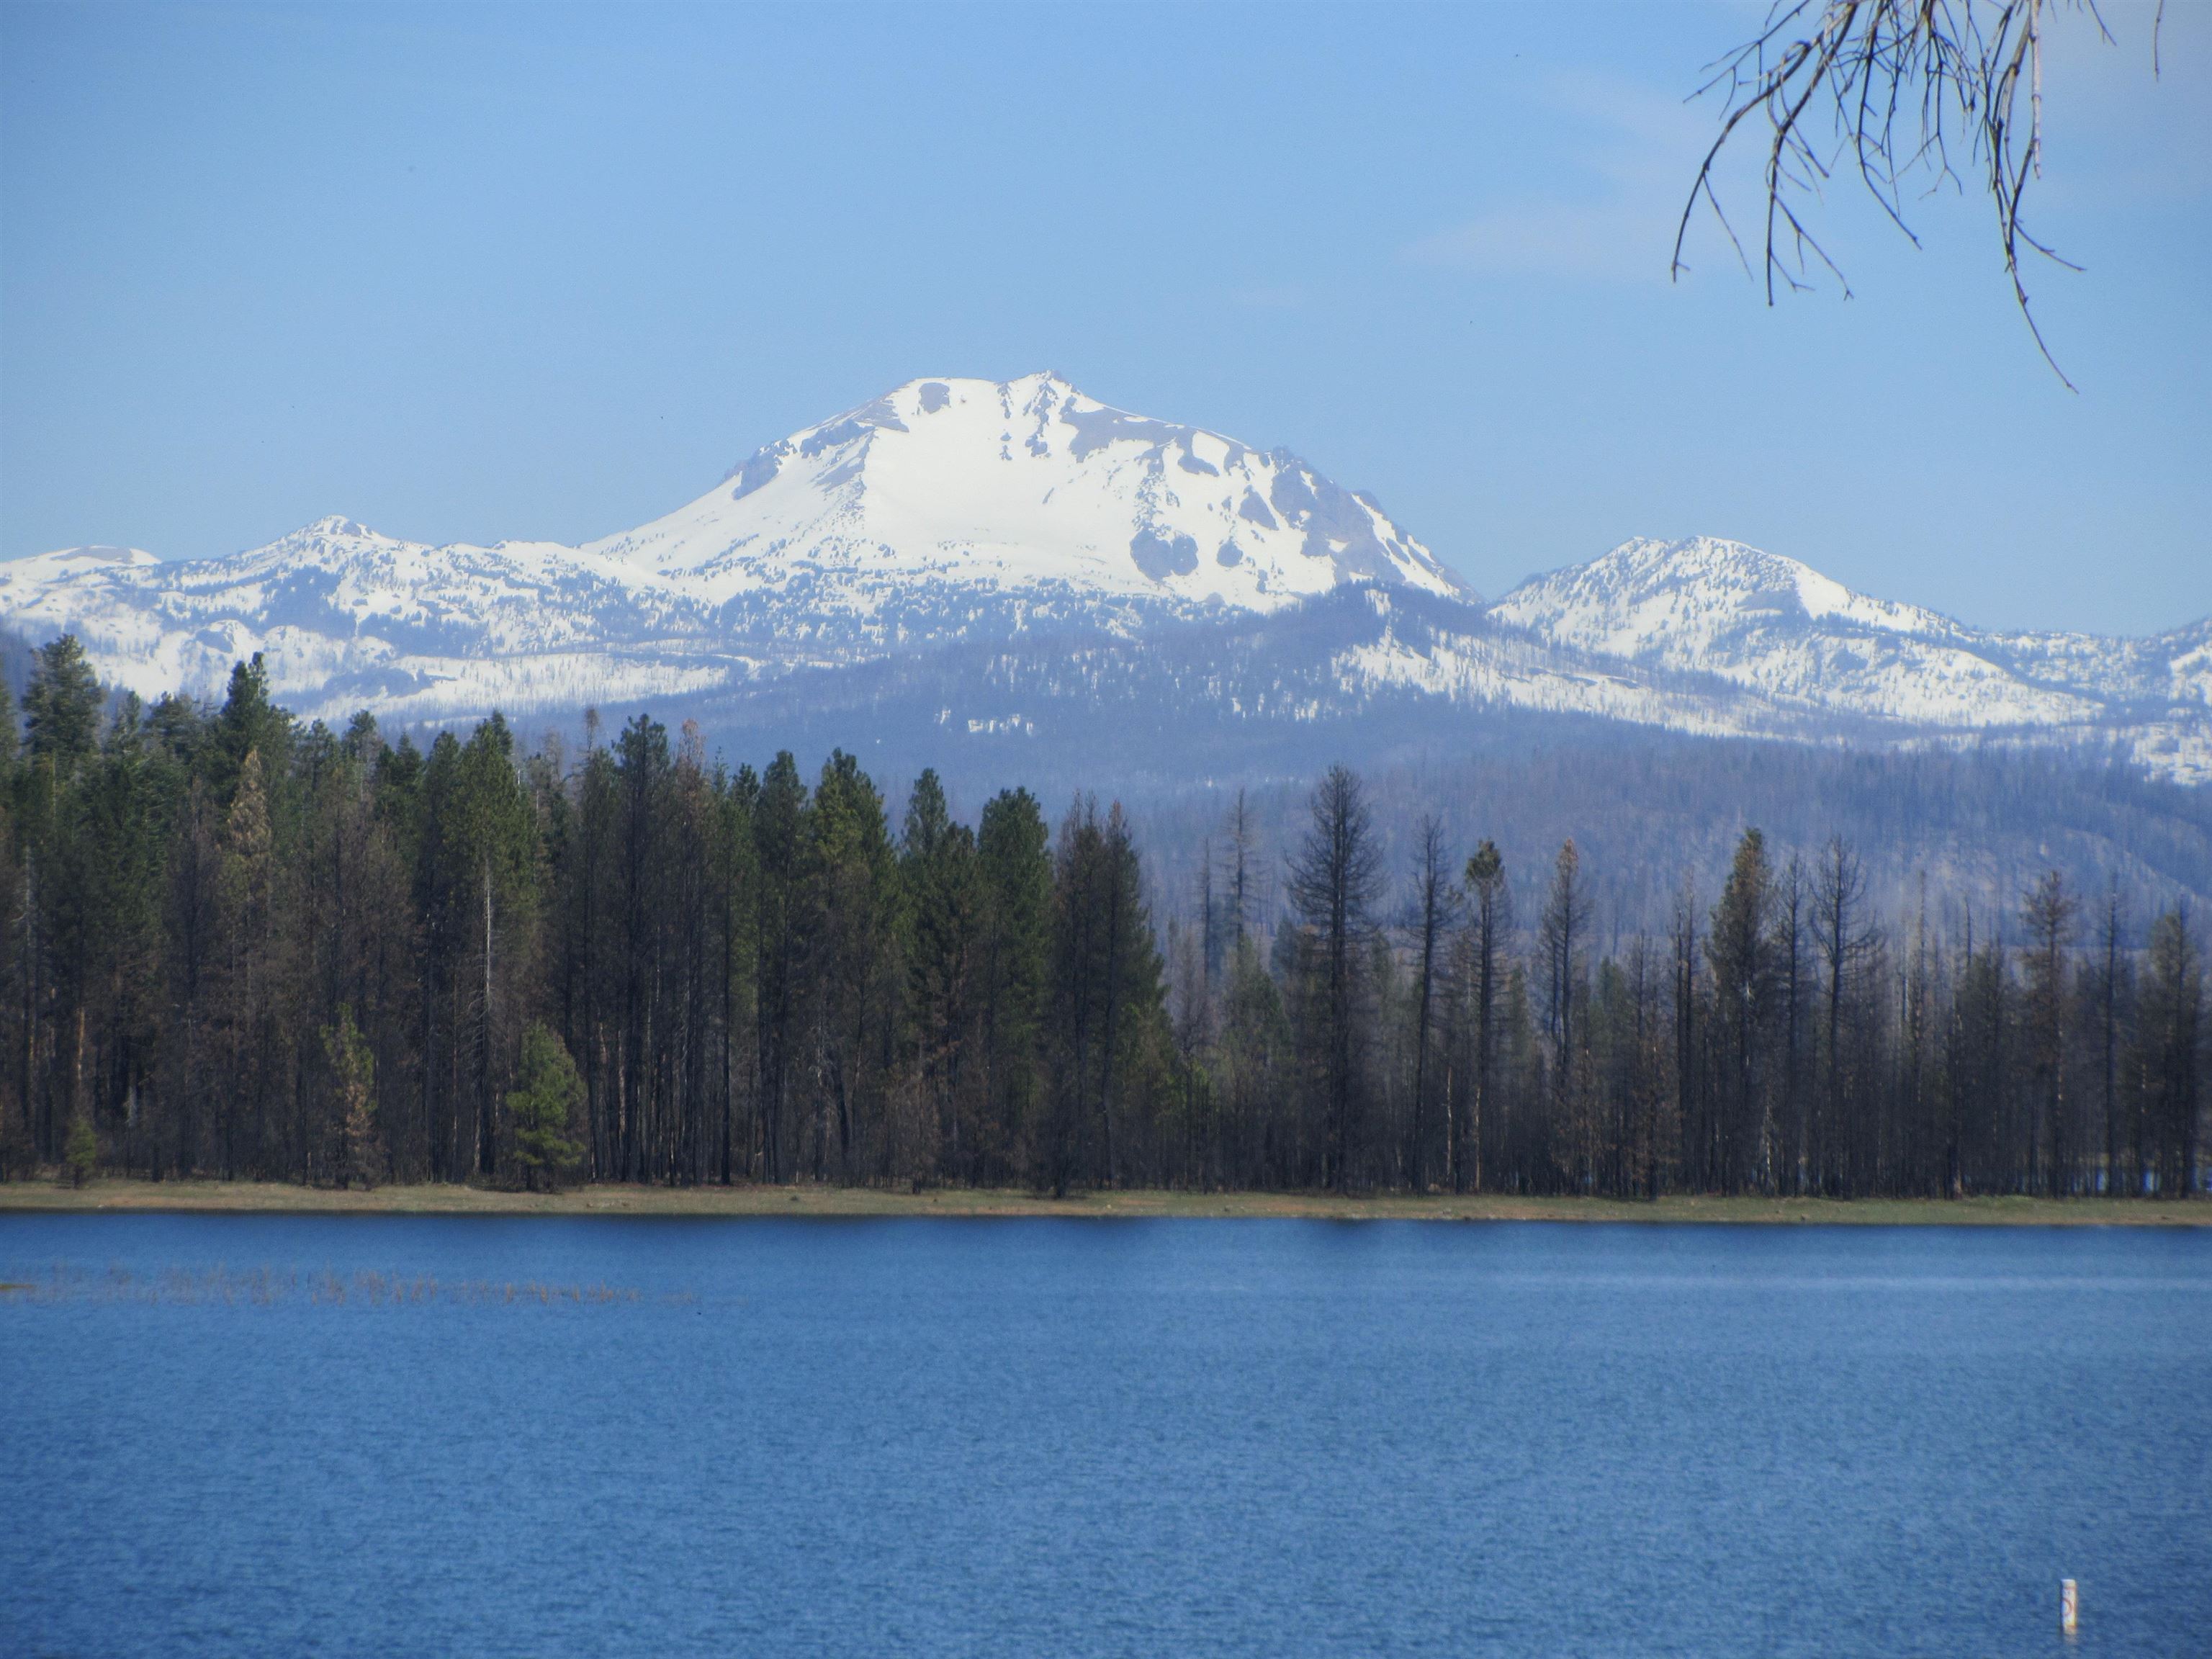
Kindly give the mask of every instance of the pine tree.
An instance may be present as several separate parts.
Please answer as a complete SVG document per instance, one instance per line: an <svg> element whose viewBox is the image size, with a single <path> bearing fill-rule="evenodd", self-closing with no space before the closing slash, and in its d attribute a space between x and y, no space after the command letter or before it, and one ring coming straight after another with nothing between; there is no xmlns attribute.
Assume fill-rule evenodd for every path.
<svg viewBox="0 0 2212 1659"><path fill-rule="evenodd" d="M0 678L0 803L11 799L15 768L18 760L19 736L14 696L3 678Z"/></svg>
<svg viewBox="0 0 2212 1659"><path fill-rule="evenodd" d="M1037 802L1025 789L1002 792L985 805L977 834L977 866L983 896L978 970L984 1119L975 1148L980 1178L1007 1179L1029 1162L1042 1093L1043 1030L1054 919L1053 871L1049 834Z"/></svg>
<svg viewBox="0 0 2212 1659"><path fill-rule="evenodd" d="M811 933L815 978L810 1047L816 1086L806 1146L815 1180L887 1178L896 1152L884 1094L896 1054L899 890L883 797L854 757L834 750L817 781L804 851L804 923Z"/></svg>
<svg viewBox="0 0 2212 1659"><path fill-rule="evenodd" d="M1218 1057L1226 1123L1224 1163L1227 1183L1242 1187L1298 1184L1309 1159L1300 1143L1298 1124L1281 1109L1292 1093L1295 1044L1280 988L1261 955L1256 940L1249 933L1233 945L1229 961Z"/></svg>
<svg viewBox="0 0 2212 1659"><path fill-rule="evenodd" d="M1314 1071L1320 1091L1325 1146L1323 1181L1340 1193L1349 1191L1360 1154L1366 1092L1361 1073L1366 1007L1368 944L1382 878L1379 853L1362 781L1349 768L1332 766L1309 799L1310 827L1290 872L1289 896L1300 927L1301 1019L1315 1048Z"/></svg>
<svg viewBox="0 0 2212 1659"><path fill-rule="evenodd" d="M1498 1106L1504 1161L1513 1172L1503 1184L1509 1189L1525 1193L1537 1188L1540 1172L1549 1186L1549 1148L1543 1133L1542 1112L1547 1088L1526 968L1517 961L1508 969L1499 1020Z"/></svg>
<svg viewBox="0 0 2212 1659"><path fill-rule="evenodd" d="M556 876L560 886L560 1005L564 1040L579 1060L586 1092L588 1170L595 1179L620 1179L624 1172L619 1121L624 1099L618 1084L620 1042L614 1034L619 1024L623 981L619 897L621 883L619 791L614 759L599 739L599 713L586 711L585 756L570 783L573 801L565 833L556 848Z"/></svg>
<svg viewBox="0 0 2212 1659"><path fill-rule="evenodd" d="M137 1106L152 1072L166 1011L158 978L162 945L161 891L166 846L182 783L182 771L149 742L137 696L123 694L96 755L82 764L71 793L70 847L59 862L71 892L70 926L76 937L69 994L76 1006L72 1023L72 1091L95 1113L125 1108L112 1152L122 1165L155 1162L149 1129Z"/></svg>
<svg viewBox="0 0 2212 1659"><path fill-rule="evenodd" d="M1766 1071L1775 975L1770 925L1774 887L1762 834L1755 828L1746 830L1736 848L1728 882L1711 918L1705 949L1713 979L1713 1022L1722 1085L1720 1177L1724 1191L1750 1186L1772 1191L1772 1146L1765 1137Z"/></svg>
<svg viewBox="0 0 2212 1659"><path fill-rule="evenodd" d="M2124 1006L2131 1001L2128 965L2121 951L2124 910L2117 877L2109 886L2097 940L2096 963L2084 1005L2094 1009L2103 1174L2097 1190L2108 1194L2120 1191L2122 1104L2120 1067Z"/></svg>
<svg viewBox="0 0 2212 1659"><path fill-rule="evenodd" d="M968 1088L983 898L973 831L951 821L936 772L925 769L914 787L906 817L899 865L906 929L907 1006L919 1086L928 1106L933 1143L920 1160L929 1171L965 1180L972 1168L976 1115Z"/></svg>
<svg viewBox="0 0 2212 1659"><path fill-rule="evenodd" d="M1698 969L1701 952L1695 891L1686 879L1674 898L1668 937L1671 1061L1674 1097L1674 1108L1686 1179L1694 1187L1704 1189L1712 1180L1715 1149L1711 1117L1703 1090L1705 1000Z"/></svg>
<svg viewBox="0 0 2212 1659"><path fill-rule="evenodd" d="M64 1169L72 1187L82 1188L93 1178L98 1164L100 1150L98 1139L88 1115L81 1111L72 1120L64 1148Z"/></svg>
<svg viewBox="0 0 2212 1659"><path fill-rule="evenodd" d="M477 1174L488 1178L495 1172L497 1158L496 1104L503 1059L512 1054L514 988L534 951L538 847L532 802L516 765L512 732L496 712L477 727L459 755L451 811L453 831L446 842L451 863L450 890L461 898L454 910L471 969L465 1003L470 1019L467 1089L475 1095L474 1152Z"/></svg>
<svg viewBox="0 0 2212 1659"><path fill-rule="evenodd" d="M1865 983L1875 954L1876 933L1863 916L1866 880L1856 854L1841 836L1829 840L1821 854L1815 879L1813 933L1824 984L1823 1027L1819 1055L1823 1081L1820 1145L1814 1156L1816 1185L1827 1191L1845 1190L1850 1178L1844 1162L1851 1150L1846 1143L1855 1086L1866 1068L1852 1064L1850 1029L1865 994Z"/></svg>
<svg viewBox="0 0 2212 1659"><path fill-rule="evenodd" d="M752 976L758 958L759 876L752 817L759 796L759 780L750 765L728 776L717 768L715 787L718 819L715 835L716 937L721 1009L720 1053L720 1179L729 1186L740 1171L751 1175L754 1137L749 1119L739 1147L739 1099L750 1101L751 1065L756 1051L751 1024L757 1005L752 991Z"/></svg>
<svg viewBox="0 0 2212 1659"><path fill-rule="evenodd" d="M2197 1138L2205 1027L2205 967L2185 910L2175 908L2160 913L2152 927L2142 975L2136 1059L2158 1194L2162 1198L2194 1197L2197 1184Z"/></svg>
<svg viewBox="0 0 2212 1659"><path fill-rule="evenodd" d="M288 772L294 725L289 713L274 703L269 694L267 672L261 653L256 653L249 661L234 664L223 704L211 724L199 757L203 772L219 802L227 804L239 784L246 757L258 755L264 789Z"/></svg>
<svg viewBox="0 0 2212 1659"><path fill-rule="evenodd" d="M1583 1119L1589 1104L1584 1082L1586 1035L1580 1024L1588 994L1588 945L1589 900L1576 845L1571 837L1562 846L1555 860L1553 876L1540 923L1543 999L1541 1012L1549 1047L1549 1116L1546 1123L1549 1155L1576 1191L1587 1177L1588 1128Z"/></svg>
<svg viewBox="0 0 2212 1659"><path fill-rule="evenodd" d="M2024 961L2027 982L2023 1013L2025 1045L2036 1097L2028 1149L2030 1181L2054 1196L2072 1190L2075 1150L2069 1121L2067 1036L2070 1020L2067 951L2072 941L2078 906L2058 871L2048 871L2024 896L2021 918L2027 936Z"/></svg>
<svg viewBox="0 0 2212 1659"><path fill-rule="evenodd" d="M809 800L793 755L786 750L776 755L764 775L753 821L760 884L757 995L757 1082L760 1106L763 1178L772 1183L789 1179L791 1171L787 1146L792 1091L810 948L802 880Z"/></svg>
<svg viewBox="0 0 2212 1659"><path fill-rule="evenodd" d="M1499 1060L1499 1008L1509 935L1512 927L1512 897L1503 857L1494 842L1485 838L1468 860L1464 884L1471 908L1465 938L1465 994L1469 1005L1471 1052L1462 1124L1455 1124L1452 1183L1455 1191L1482 1191L1485 1137L1496 1132L1494 1104Z"/></svg>
<svg viewBox="0 0 2212 1659"><path fill-rule="evenodd" d="M2024 1164L2016 1139L2008 1133L2013 1076L2015 1024L2007 951L1984 933L1978 948L1969 911L1961 943L1944 1060L1943 1082L1953 1152L1948 1158L1950 1193L2021 1191Z"/></svg>
<svg viewBox="0 0 2212 1659"><path fill-rule="evenodd" d="M556 1190L560 1177L573 1171L581 1161L583 1148L573 1134L584 1103L584 1085L561 1038L541 1022L532 1021L524 1032L519 1087L506 1096L506 1106L513 1131L515 1158L526 1171L526 1185L534 1191L542 1175L549 1190Z"/></svg>
<svg viewBox="0 0 2212 1659"><path fill-rule="evenodd" d="M1121 1120L1129 1097L1139 1091L1153 1042L1164 1036L1162 967L1148 912L1142 902L1142 871L1125 817L1116 803L1102 820L1092 799L1074 802L1061 825L1054 860L1054 918L1048 1042L1051 1097L1041 1142L1038 1180L1060 1195L1079 1182L1118 1185L1124 1178Z"/></svg>
<svg viewBox="0 0 2212 1659"><path fill-rule="evenodd" d="M1772 1161L1786 1167L1777 1172L1776 1187L1803 1192L1813 1156L1809 1119L1813 1115L1804 1094L1804 1054L1811 1023L1807 1017L1810 989L1807 950L1813 896L1802 859L1793 853L1778 884L1771 934L1780 1009L1778 1086L1767 1094L1765 1139L1772 1150Z"/></svg>
<svg viewBox="0 0 2212 1659"><path fill-rule="evenodd" d="M322 1036L326 1060L331 1069L337 1144L334 1165L340 1184L371 1190L383 1170L384 1161L374 1097L374 1057L356 1023L351 1004L340 1004L337 1024L324 1027Z"/></svg>
<svg viewBox="0 0 2212 1659"><path fill-rule="evenodd" d="M1431 1058L1439 1007L1437 984L1443 964L1443 957L1455 917L1460 897L1447 872L1442 823L1433 815L1423 818L1419 833L1413 896L1413 947L1417 968L1413 1011L1414 1061L1406 1174L1416 1191L1425 1190L1429 1111L1431 1091Z"/></svg>
<svg viewBox="0 0 2212 1659"><path fill-rule="evenodd" d="M279 1163L269 1120L266 1085L282 1072L278 1046L271 1040L282 1028L273 1006L281 993L277 967L283 939L276 904L277 874L276 852L259 752L249 750L240 766L234 793L221 830L216 886L221 994L216 1010L221 1057L216 1080L225 1177L236 1178L247 1170L273 1174Z"/></svg>
<svg viewBox="0 0 2212 1659"><path fill-rule="evenodd" d="M103 698L94 670L80 641L72 634L64 634L38 650L24 701L26 746L30 760L48 764L60 778L67 778L95 749Z"/></svg>

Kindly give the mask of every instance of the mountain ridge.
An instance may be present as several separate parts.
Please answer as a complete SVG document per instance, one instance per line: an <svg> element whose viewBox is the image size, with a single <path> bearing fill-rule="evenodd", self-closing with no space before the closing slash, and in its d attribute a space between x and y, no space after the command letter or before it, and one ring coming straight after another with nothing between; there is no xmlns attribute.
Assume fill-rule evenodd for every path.
<svg viewBox="0 0 2212 1659"><path fill-rule="evenodd" d="M78 547L0 565L0 624L31 640L76 631L105 678L149 697L174 689L214 696L236 659L264 653L274 692L310 717L337 720L360 708L402 722L572 712L589 704L715 700L734 711L796 674L815 687L885 659L1017 661L1044 639L1088 638L1139 653L1190 626L1228 652L1232 636L1273 641L1274 662L1240 658L1235 677L1190 670L1155 693L1183 699L1234 677L1233 717L1324 723L1382 696L1475 719L1504 707L1696 732L1824 742L2115 741L2154 772L2193 782L2212 779L2212 617L2140 639L1978 629L1925 608L1859 593L1791 558L1718 538L1634 538L1587 562L1531 578L1489 605L1365 492L1344 489L1294 454L1111 407L1047 373L1006 381L921 378L753 452L705 494L647 525L574 546L536 540L434 545L385 535L334 514L233 557L165 564L143 550ZM1262 621L1364 592L1324 627L1205 629L1240 618ZM996 703L956 718L992 728L1038 718Z"/></svg>
<svg viewBox="0 0 2212 1659"><path fill-rule="evenodd" d="M2212 617L2144 637L1978 629L1931 609L1862 594L1795 560L1722 538L1698 537L1672 542L1632 538L1593 561L1527 580L1489 607L1492 617L1547 641L1655 668L1713 674L1795 707L1846 712L1904 726L1970 731L2030 728L2137 727L2153 755L2172 737L2177 762L2201 772L2207 763L2201 729L2212 714Z"/></svg>

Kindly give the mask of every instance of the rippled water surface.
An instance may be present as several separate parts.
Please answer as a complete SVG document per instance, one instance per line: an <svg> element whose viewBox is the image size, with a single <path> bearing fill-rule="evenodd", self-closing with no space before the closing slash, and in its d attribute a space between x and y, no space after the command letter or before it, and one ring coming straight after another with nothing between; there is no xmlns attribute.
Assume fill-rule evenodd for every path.
<svg viewBox="0 0 2212 1659"><path fill-rule="evenodd" d="M0 1650L35 1654L1817 1655L2200 1655L2212 1650L2212 1236L2171 1231L1705 1228L1215 1221L808 1221L0 1215ZM2056 1630L2058 1580L2080 1581L2082 1632L2069 1647Z"/></svg>

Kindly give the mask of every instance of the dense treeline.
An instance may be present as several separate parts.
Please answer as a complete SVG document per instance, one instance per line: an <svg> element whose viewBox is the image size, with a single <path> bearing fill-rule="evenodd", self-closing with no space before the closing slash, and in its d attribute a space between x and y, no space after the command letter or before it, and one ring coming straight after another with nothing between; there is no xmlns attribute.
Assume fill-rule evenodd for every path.
<svg viewBox="0 0 2212 1659"><path fill-rule="evenodd" d="M789 754L732 770L647 717L525 754L503 721L392 745L365 714L338 733L273 706L258 662L238 667L221 706L107 698L70 638L41 650L22 702L0 725L0 1174L49 1166L324 1182L609 1180L1448 1189L1451 1191L2184 1194L2198 1185L2206 972L2185 907L2136 918L2119 889L2083 895L2047 873L1998 915L1878 916L1853 848L1838 837L1810 860L1779 860L1749 830L1717 895L1675 894L1669 926L1599 941L1589 875L1571 841L1550 859L1533 915L1493 842L1458 847L1430 819L1406 869L1386 869L1361 779L1340 767L1320 781L1291 857L1267 858L1241 796L1187 884L1155 890L1121 809L1080 796L1052 820L1025 790L997 793L965 824L928 772L897 809L843 752L809 779Z"/></svg>

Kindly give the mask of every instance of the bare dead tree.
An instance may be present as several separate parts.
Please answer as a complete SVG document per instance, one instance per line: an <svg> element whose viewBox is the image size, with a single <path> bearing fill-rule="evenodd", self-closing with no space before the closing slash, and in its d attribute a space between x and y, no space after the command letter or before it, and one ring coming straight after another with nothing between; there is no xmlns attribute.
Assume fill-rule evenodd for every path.
<svg viewBox="0 0 2212 1659"><path fill-rule="evenodd" d="M1288 896L1304 938L1305 1007L1318 1040L1316 1072L1322 1088L1328 1180L1340 1193L1350 1189L1364 1102L1358 1048L1364 1003L1367 994L1365 946L1372 937L1373 910L1383 883L1380 851L1362 780L1341 764L1332 766L1310 797L1310 827L1289 872Z"/></svg>
<svg viewBox="0 0 2212 1659"><path fill-rule="evenodd" d="M1840 169L1854 170L1893 222L1918 246L1903 211L1905 188L1923 178L1930 189L1959 183L1953 151L1960 143L1992 203L2008 278L2039 353L2071 391L2037 325L2021 270L2023 250L2078 270L2027 228L2021 209L2042 163L2042 77L2046 22L2057 9L2084 12L2108 43L2112 40L2094 0L1777 0L1759 33L1711 64L1697 95L1717 94L1723 101L1720 131L1703 159L1679 222L1671 271L1680 276L1687 229L1701 200L1710 207L1748 270L1748 259L1714 187L1717 161L1741 132L1764 128L1763 281L1770 306L1780 284L1802 290L1814 267L1826 269L1850 293L1848 280L1808 226L1802 207Z"/></svg>
<svg viewBox="0 0 2212 1659"><path fill-rule="evenodd" d="M1407 1171L1415 1191L1426 1191L1427 1106L1431 1091L1430 1060L1437 1021L1437 993L1442 955L1453 928L1459 896L1449 877L1442 822L1433 813L1424 816L1419 827L1412 899L1413 945L1417 971L1414 1041L1414 1077Z"/></svg>

